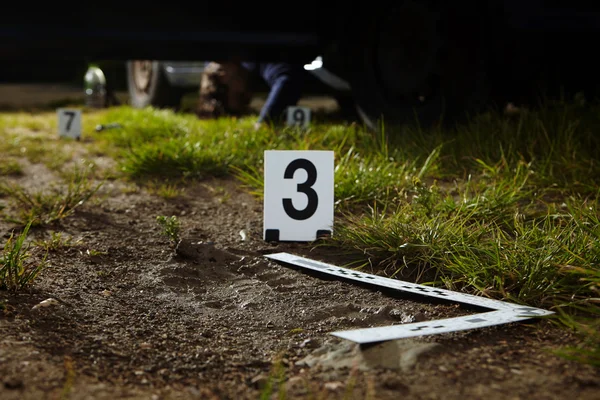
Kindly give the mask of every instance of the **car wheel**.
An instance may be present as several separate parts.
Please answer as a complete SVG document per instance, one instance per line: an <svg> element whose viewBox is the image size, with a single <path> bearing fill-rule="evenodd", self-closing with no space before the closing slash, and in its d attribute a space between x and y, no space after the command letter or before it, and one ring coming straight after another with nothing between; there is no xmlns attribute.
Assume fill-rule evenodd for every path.
<svg viewBox="0 0 600 400"><path fill-rule="evenodd" d="M372 129L377 130L381 121L386 125L418 122L424 126L443 121L452 123L462 114L479 109L486 102L488 91L486 69L484 19L478 16L475 7L460 11L458 7L445 5L441 2L411 1L402 1L397 3L390 3L375 14L366 25L366 30L361 29L350 41L347 53L351 56L347 63L354 66L349 78L358 112L365 124Z"/></svg>
<svg viewBox="0 0 600 400"><path fill-rule="evenodd" d="M157 61L147 60L135 60L127 62L127 82L131 105L136 108L143 108L149 106L164 108L178 107L181 101L183 95L183 91L170 85L164 72L161 63Z"/></svg>

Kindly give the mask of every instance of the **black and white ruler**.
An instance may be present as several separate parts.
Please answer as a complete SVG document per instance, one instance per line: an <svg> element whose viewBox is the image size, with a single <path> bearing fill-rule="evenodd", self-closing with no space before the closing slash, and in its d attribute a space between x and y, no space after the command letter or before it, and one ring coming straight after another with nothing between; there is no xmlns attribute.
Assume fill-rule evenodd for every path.
<svg viewBox="0 0 600 400"><path fill-rule="evenodd" d="M362 344L418 336L444 333L486 327L520 321L553 314L553 312L542 309L524 306L482 297L403 281L379 276L333 265L287 253L275 253L264 256L270 259L342 278L372 285L455 302L486 308L490 311L467 316L415 323L332 332L333 335Z"/></svg>

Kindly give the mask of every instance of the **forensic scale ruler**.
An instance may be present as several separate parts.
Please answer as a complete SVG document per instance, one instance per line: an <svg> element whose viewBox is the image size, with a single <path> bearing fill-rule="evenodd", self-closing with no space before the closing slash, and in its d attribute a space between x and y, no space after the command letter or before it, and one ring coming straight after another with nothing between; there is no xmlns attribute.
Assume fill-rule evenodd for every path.
<svg viewBox="0 0 600 400"><path fill-rule="evenodd" d="M425 335L431 335L487 327L521 321L537 317L547 316L555 313L542 309L523 306L467 294L427 286L379 276L333 265L283 252L265 255L270 259L342 278L387 288L486 308L492 311L465 316L406 324L331 332L332 335L361 344L378 342Z"/></svg>

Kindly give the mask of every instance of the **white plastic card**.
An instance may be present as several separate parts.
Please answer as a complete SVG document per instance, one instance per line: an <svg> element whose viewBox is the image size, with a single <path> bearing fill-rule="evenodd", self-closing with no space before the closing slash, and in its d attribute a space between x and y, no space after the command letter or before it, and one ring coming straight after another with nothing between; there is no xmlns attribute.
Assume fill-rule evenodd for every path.
<svg viewBox="0 0 600 400"><path fill-rule="evenodd" d="M58 132L60 137L68 137L76 139L81 139L81 130L82 114L80 109L60 108L57 109L58 127Z"/></svg>
<svg viewBox="0 0 600 400"><path fill-rule="evenodd" d="M320 235L332 235L334 212L334 152L322 150L309 151L295 150L269 150L264 152L264 219L263 236L265 241L315 241Z"/></svg>
<svg viewBox="0 0 600 400"><path fill-rule="evenodd" d="M311 118L311 109L306 107L291 106L287 108L287 126L297 126L305 128L309 126Z"/></svg>

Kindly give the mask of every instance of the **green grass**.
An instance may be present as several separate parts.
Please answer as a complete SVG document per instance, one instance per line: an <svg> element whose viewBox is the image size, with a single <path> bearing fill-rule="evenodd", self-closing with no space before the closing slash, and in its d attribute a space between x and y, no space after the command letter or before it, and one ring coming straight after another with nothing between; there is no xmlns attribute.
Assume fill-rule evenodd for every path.
<svg viewBox="0 0 600 400"><path fill-rule="evenodd" d="M27 224L24 228L22 232L15 237L12 231L4 246L2 253L0 253L0 289L18 291L31 284L45 266L46 262L45 256L41 261L35 262L30 260L29 246L26 242L27 237L31 224Z"/></svg>
<svg viewBox="0 0 600 400"><path fill-rule="evenodd" d="M575 104L553 103L511 118L489 112L451 131L410 127L375 135L357 126L326 125L314 126L306 132L291 128L251 130L252 120L197 121L194 116L174 114L166 111L117 108L104 115L104 122L122 122L123 129L108 132L102 137L116 146L112 153L120 160L121 170L128 178L196 178L234 174L257 196L262 196L263 152L268 149L326 149L335 151L336 163L335 177L336 223L334 236L323 244L356 252L356 267L367 267L380 273L483 296L560 311L564 324L571 327L592 326L587 332L600 328L599 323L584 319L598 312L597 294L600 253L599 191L600 173L600 137L594 129L600 122L600 106L582 107ZM600 341L592 335L586 334L595 344L596 356Z"/></svg>
<svg viewBox="0 0 600 400"><path fill-rule="evenodd" d="M5 217L8 221L23 224L30 223L34 226L46 225L70 215L79 207L92 198L104 183L95 183L90 177L92 166L85 165L81 167L77 167L62 174L63 182L50 187L34 190L26 189L16 183L0 182L0 193L12 199L15 205Z"/></svg>
<svg viewBox="0 0 600 400"><path fill-rule="evenodd" d="M0 161L0 176L20 176L23 174L23 170L21 164L17 161L13 159L5 159Z"/></svg>
<svg viewBox="0 0 600 400"><path fill-rule="evenodd" d="M180 241L180 237L181 223L176 216L166 217L168 216L157 216L156 220L161 229L163 235L167 237L172 245L174 247L178 245Z"/></svg>
<svg viewBox="0 0 600 400"><path fill-rule="evenodd" d="M592 332L599 332L600 240L599 186L600 176L600 137L595 128L600 125L600 105L583 106L557 101L509 118L489 111L452 130L405 127L374 134L357 125L316 124L306 131L292 128L265 128L253 131L253 118L200 121L193 115L178 114L164 110L119 107L86 115L83 131L95 153L113 157L119 163L117 177L134 181L153 182L148 189L165 198L176 196L176 183L216 176L234 175L257 197L263 196L263 151L278 149L335 151L335 228L333 237L321 243L354 253L356 268L367 268L381 274L513 302L555 310L564 327L580 332L585 339L581 348L569 350L569 356L598 365L600 338ZM53 116L34 116L30 122L21 114L0 122L0 128L9 139L2 149L15 157L23 146L15 145L15 129L23 125L36 132L52 128ZM123 127L96 133L92 128L97 124L119 123ZM52 163L43 156L39 162Z"/></svg>
<svg viewBox="0 0 600 400"><path fill-rule="evenodd" d="M52 231L50 234L50 238L46 240L39 240L35 242L35 245L41 247L47 252L54 252L62 248L67 248L75 245L79 242L73 242L73 236L63 236L63 232L56 232Z"/></svg>
<svg viewBox="0 0 600 400"><path fill-rule="evenodd" d="M285 375L286 371L284 366L280 358L276 358L273 363L272 370L264 383L264 386L261 390L259 400L270 400L276 395L278 399L282 400L286 398L285 381Z"/></svg>
<svg viewBox="0 0 600 400"><path fill-rule="evenodd" d="M149 181L146 188L149 193L156 195L165 199L172 199L176 198L180 196L185 193L185 188L180 185L173 183L162 183L155 181Z"/></svg>

